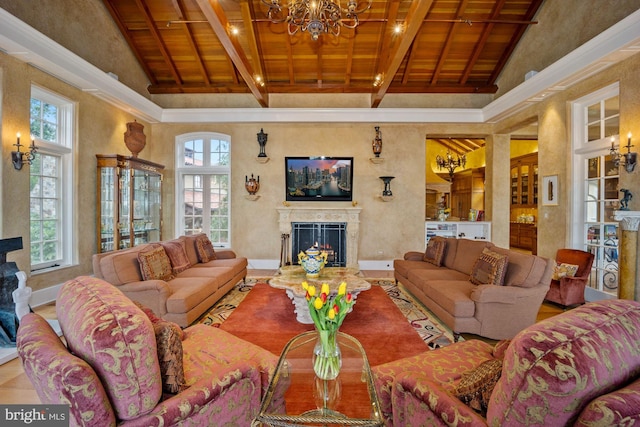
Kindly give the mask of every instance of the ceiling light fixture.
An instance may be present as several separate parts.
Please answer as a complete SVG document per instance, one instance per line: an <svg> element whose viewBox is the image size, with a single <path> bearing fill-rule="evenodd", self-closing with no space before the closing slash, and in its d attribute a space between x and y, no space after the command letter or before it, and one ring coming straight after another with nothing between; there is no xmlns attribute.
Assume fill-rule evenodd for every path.
<svg viewBox="0 0 640 427"><path fill-rule="evenodd" d="M340 0L290 0L285 7L288 11L284 12L279 0L262 0L263 4L268 5L267 17L274 23L287 22L289 35L293 35L299 31L308 31L313 40L317 40L320 34L327 33L339 36L341 27L356 28L359 23L358 15L371 7L372 0L347 0L347 7L342 9ZM350 23L343 21L342 13Z"/></svg>
<svg viewBox="0 0 640 427"><path fill-rule="evenodd" d="M458 153L455 160L449 148L447 151L445 158L439 155L436 156L436 162L439 169L448 169L450 178L453 179L455 169L459 167L464 168L466 164L466 156L464 153L461 157Z"/></svg>

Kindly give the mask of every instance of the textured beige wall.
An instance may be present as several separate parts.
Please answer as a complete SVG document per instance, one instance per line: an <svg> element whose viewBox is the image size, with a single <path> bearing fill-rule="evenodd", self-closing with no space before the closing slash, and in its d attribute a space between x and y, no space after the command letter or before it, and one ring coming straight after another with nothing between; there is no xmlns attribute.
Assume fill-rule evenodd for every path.
<svg viewBox="0 0 640 427"><path fill-rule="evenodd" d="M9 154L16 140L16 131L24 135L29 135L29 106L31 83L58 94L76 103L76 123L77 137L74 142L76 157L74 180L74 202L73 219L76 225L77 235L73 246L77 249L78 264L52 273L32 275L28 284L35 290L54 285L81 274L92 274L91 256L96 250L95 224L96 184L96 153L117 153L128 154L123 141L126 123L134 118L89 94L84 93L26 64L0 53L0 68L2 72L2 160L1 164L2 186L2 197L0 215L3 238L22 236L24 249L8 254L8 259L16 262L20 269L30 272L29 245L29 170L28 165L18 172L13 168ZM151 129L147 126L145 130L149 138Z"/></svg>
<svg viewBox="0 0 640 427"><path fill-rule="evenodd" d="M640 8L640 2L636 0L546 0L542 5L535 19L540 23L529 26L496 82L499 88L496 97L503 95L524 81L526 73L530 71L541 71L570 52Z"/></svg>
<svg viewBox="0 0 640 427"><path fill-rule="evenodd" d="M101 0L0 0L0 7L103 71L115 73L121 82L146 97L150 98L147 88L149 82L147 77L104 4Z"/></svg>
<svg viewBox="0 0 640 427"><path fill-rule="evenodd" d="M285 197L284 157L317 155L354 156L354 199L362 209L360 229L361 235L359 250L360 258L368 260L389 259L402 255L409 248L421 249L423 245L424 197L424 162L414 159L425 159L424 130L421 126L391 125L380 124L383 139L382 164L371 164L371 141L375 135L374 126L369 124L336 124L264 123L260 124L220 124L212 125L176 124L154 124L152 150L154 159L169 165L173 163L175 137L179 134L196 131L213 131L230 135L232 142L232 247L250 259L280 259L280 235L276 208L282 207ZM169 236L174 234L172 207L175 169L169 166L165 181L166 192L165 227ZM252 173L260 178L261 187L258 193L261 197L256 201L245 200L244 178ZM262 127L269 136L265 151L271 160L263 165L255 160L259 151L256 136ZM379 177L386 175L397 177L390 183L395 200L383 203L379 197L384 187ZM291 206L351 206L350 203L296 202Z"/></svg>

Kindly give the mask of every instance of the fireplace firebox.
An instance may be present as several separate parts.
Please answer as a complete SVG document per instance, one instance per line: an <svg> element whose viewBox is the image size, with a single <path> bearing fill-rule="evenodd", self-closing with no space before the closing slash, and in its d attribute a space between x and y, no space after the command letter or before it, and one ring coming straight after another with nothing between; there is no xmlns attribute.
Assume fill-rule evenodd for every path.
<svg viewBox="0 0 640 427"><path fill-rule="evenodd" d="M295 223L292 224L292 255L297 265L297 254L315 245L317 246L319 250L327 253L327 267L346 267L346 223L325 223L321 222L313 223Z"/></svg>

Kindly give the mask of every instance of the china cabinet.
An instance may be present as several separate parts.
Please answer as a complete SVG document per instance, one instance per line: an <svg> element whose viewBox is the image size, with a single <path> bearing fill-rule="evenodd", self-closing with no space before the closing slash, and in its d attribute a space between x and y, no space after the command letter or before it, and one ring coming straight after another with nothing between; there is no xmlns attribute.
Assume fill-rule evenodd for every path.
<svg viewBox="0 0 640 427"><path fill-rule="evenodd" d="M132 247L144 243L160 241L162 224L161 215L163 171L165 166L135 157L112 154L114 155L97 155L97 253Z"/></svg>
<svg viewBox="0 0 640 427"><path fill-rule="evenodd" d="M511 159L510 181L511 187L511 205L522 207L536 207L538 203L538 157L536 153L526 155Z"/></svg>

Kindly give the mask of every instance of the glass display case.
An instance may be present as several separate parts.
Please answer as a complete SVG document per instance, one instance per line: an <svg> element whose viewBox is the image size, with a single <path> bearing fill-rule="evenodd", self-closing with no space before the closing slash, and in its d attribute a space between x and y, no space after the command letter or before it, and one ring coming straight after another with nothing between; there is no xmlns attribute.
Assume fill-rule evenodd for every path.
<svg viewBox="0 0 640 427"><path fill-rule="evenodd" d="M511 160L511 168L510 172L511 182L511 204L517 206L532 207L536 207L538 203L538 172L537 153L523 156Z"/></svg>
<svg viewBox="0 0 640 427"><path fill-rule="evenodd" d="M114 155L97 155L97 252L99 253L136 246L145 243L160 241L162 224L162 186L164 166L134 157L112 154Z"/></svg>

